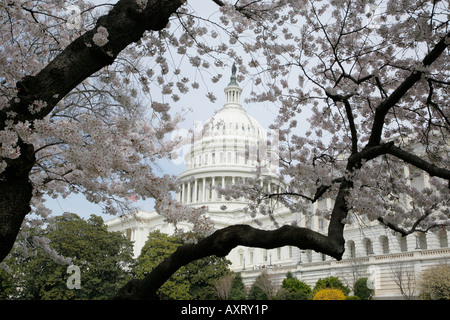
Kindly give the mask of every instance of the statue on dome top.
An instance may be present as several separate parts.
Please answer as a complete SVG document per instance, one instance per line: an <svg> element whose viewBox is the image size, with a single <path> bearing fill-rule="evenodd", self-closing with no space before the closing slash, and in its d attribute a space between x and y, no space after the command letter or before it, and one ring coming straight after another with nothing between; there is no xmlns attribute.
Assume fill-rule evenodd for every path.
<svg viewBox="0 0 450 320"><path fill-rule="evenodd" d="M232 74L230 78L230 82L229 85L235 84L236 86L237 84L236 77L236 73L237 69L235 63L233 63L232 70Z"/></svg>

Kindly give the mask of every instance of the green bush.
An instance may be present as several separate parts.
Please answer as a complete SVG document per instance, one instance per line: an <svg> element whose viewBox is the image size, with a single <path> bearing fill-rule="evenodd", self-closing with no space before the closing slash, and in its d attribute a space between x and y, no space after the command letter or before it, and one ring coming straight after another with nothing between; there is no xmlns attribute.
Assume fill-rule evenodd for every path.
<svg viewBox="0 0 450 320"><path fill-rule="evenodd" d="M291 272L288 272L285 278L282 283L281 289L285 289L283 291L284 299L289 300L307 300L311 299L312 293L311 289L305 282L301 281L293 276Z"/></svg>
<svg viewBox="0 0 450 320"><path fill-rule="evenodd" d="M360 278L355 282L354 287L354 292L355 296L357 296L362 300L368 300L372 298L374 294L374 290L367 287L367 278Z"/></svg>

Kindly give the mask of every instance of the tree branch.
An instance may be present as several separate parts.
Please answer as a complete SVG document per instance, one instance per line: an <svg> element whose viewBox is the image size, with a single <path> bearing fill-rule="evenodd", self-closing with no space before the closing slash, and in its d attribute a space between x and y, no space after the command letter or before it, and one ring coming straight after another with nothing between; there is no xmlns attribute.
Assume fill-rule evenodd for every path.
<svg viewBox="0 0 450 320"><path fill-rule="evenodd" d="M330 92L325 91L327 96L331 98L335 103L339 101L344 103L345 109L347 116L348 121L351 134L352 148L352 154L356 154L358 151L358 139L357 132L354 120L353 112L350 103L348 99L352 96L351 95L345 96L334 94L328 93Z"/></svg>
<svg viewBox="0 0 450 320"><path fill-rule="evenodd" d="M141 10L135 0L121 0L113 7L109 13L99 18L95 27L72 42L44 68L37 74L33 76L27 76L17 83L18 92L17 99L11 99L9 109L17 113L15 121L41 119L51 112L56 104L85 79L106 66L112 64L120 52L132 43L138 41L147 30L160 30L165 27L170 17L186 0L155 0L149 1L145 9ZM108 32L108 42L101 47L95 44L92 39L99 27L104 27ZM39 113L33 113L28 109L31 104L37 100L46 102L46 106ZM6 112L0 112L0 130L3 129L7 120Z"/></svg>
<svg viewBox="0 0 450 320"><path fill-rule="evenodd" d="M387 153L392 155L426 172L431 176L436 176L450 181L450 170L443 168L437 166L429 162L424 160L418 156L414 154L408 152L394 145L392 145L387 148Z"/></svg>
<svg viewBox="0 0 450 320"><path fill-rule="evenodd" d="M332 185L322 185L317 188L317 189L313 197L307 196L307 195L295 192L288 192L290 191L284 192L265 194L264 197L267 198L271 198L283 196L293 196L300 197L307 200L311 201L313 203L315 202L323 196L328 189L332 187ZM340 177L332 180L332 184L340 183L343 182L344 178Z"/></svg>
<svg viewBox="0 0 450 320"><path fill-rule="evenodd" d="M374 120L368 144L368 146L374 146L380 143L384 126L385 118L389 110L395 106L404 96L408 90L412 88L421 78L424 72L419 70L415 70L382 102L379 105L376 109ZM448 38L450 38L450 31L436 45L425 57L422 61L422 65L426 67L430 66L444 51L448 46Z"/></svg>
<svg viewBox="0 0 450 320"><path fill-rule="evenodd" d="M157 299L156 293L160 286L177 270L182 266L198 259L212 255L220 257L224 257L234 248L239 245L269 249L280 247L288 245L295 246L301 249L310 249L322 252L330 256L340 260L344 251L344 247L332 241L331 238L309 229L286 225L275 230L268 231L257 229L247 225L234 225L219 230L195 244L186 244L180 247L170 256L164 260L149 274L142 280L132 280L119 290L115 298L120 300L145 299Z"/></svg>

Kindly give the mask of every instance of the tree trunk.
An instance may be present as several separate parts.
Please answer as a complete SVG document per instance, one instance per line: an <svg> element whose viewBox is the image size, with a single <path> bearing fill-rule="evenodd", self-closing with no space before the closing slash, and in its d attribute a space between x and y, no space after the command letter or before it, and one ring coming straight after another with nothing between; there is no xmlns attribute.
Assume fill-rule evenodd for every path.
<svg viewBox="0 0 450 320"><path fill-rule="evenodd" d="M19 232L22 223L25 217L30 211L30 202L32 195L32 185L29 179L29 173L35 161L33 145L19 143L21 154L19 158L9 162L7 167L0 177L0 262L7 256L11 249Z"/></svg>

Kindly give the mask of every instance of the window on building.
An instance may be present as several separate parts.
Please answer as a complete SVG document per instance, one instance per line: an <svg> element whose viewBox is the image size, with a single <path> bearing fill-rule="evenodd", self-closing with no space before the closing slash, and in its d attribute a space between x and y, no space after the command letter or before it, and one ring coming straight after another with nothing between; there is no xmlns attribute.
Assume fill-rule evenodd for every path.
<svg viewBox="0 0 450 320"><path fill-rule="evenodd" d="M407 250L407 241L406 237L399 236L398 241L399 241L400 251L402 252L406 252Z"/></svg>
<svg viewBox="0 0 450 320"><path fill-rule="evenodd" d="M371 240L366 238L364 242L365 247L366 255L370 255L374 254L373 249L372 241Z"/></svg>
<svg viewBox="0 0 450 320"><path fill-rule="evenodd" d="M306 252L307 262L311 263L312 261L312 250L306 250Z"/></svg>
<svg viewBox="0 0 450 320"><path fill-rule="evenodd" d="M325 228L324 219L320 218L319 221L319 229L322 230Z"/></svg>
<svg viewBox="0 0 450 320"><path fill-rule="evenodd" d="M348 249L350 256L350 258L356 258L356 251L355 244L353 240L349 240L347 243Z"/></svg>
<svg viewBox="0 0 450 320"><path fill-rule="evenodd" d="M388 254L389 252L389 242L387 236L381 236L380 239L382 249L383 253L384 254Z"/></svg>
<svg viewBox="0 0 450 320"><path fill-rule="evenodd" d="M446 230L441 230L438 235L439 237L439 243L441 248L447 248L448 246L448 239Z"/></svg>
<svg viewBox="0 0 450 320"><path fill-rule="evenodd" d="M419 233L416 237L417 242L417 246L416 247L420 248L418 249L426 250L427 248L427 241L426 234L424 233Z"/></svg>

